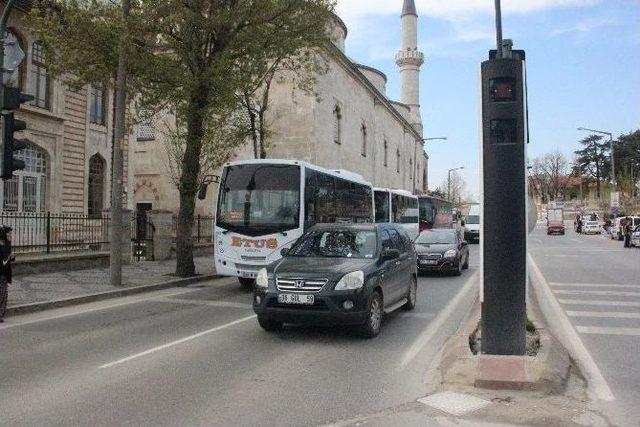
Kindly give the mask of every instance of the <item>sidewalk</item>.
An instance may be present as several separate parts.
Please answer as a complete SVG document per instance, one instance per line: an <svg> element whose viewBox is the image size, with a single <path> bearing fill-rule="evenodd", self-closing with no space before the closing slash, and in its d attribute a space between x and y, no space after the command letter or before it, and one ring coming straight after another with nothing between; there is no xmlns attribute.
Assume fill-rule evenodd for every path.
<svg viewBox="0 0 640 427"><path fill-rule="evenodd" d="M175 281L177 286L186 280L174 276L176 259L162 262L148 261L139 262L123 267L123 287L114 287L109 284L109 268L101 268L52 273L35 274L15 276L9 290L8 308L11 313L15 307L66 300L94 295L133 289L162 284ZM194 258L198 277L190 278L188 282L210 279L216 275L212 256Z"/></svg>

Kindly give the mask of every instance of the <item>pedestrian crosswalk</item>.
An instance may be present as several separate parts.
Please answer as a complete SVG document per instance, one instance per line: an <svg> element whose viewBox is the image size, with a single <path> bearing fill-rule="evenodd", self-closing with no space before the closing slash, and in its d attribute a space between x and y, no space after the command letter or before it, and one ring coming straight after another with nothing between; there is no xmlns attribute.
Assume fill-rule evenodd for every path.
<svg viewBox="0 0 640 427"><path fill-rule="evenodd" d="M550 286L558 301L574 325L578 333L582 335L611 336L640 336L640 284L622 283L570 283L552 282Z"/></svg>

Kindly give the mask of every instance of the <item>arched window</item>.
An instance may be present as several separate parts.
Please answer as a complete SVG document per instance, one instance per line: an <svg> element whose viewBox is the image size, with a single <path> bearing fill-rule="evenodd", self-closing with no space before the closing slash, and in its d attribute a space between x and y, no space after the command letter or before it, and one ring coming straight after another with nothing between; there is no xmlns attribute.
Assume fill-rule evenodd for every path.
<svg viewBox="0 0 640 427"><path fill-rule="evenodd" d="M361 140L362 138L361 145L361 155L364 157L368 156L367 155L367 127L365 123L363 121L361 128Z"/></svg>
<svg viewBox="0 0 640 427"><path fill-rule="evenodd" d="M342 130L342 115L340 106L336 104L333 111L333 139L336 144L341 144Z"/></svg>
<svg viewBox="0 0 640 427"><path fill-rule="evenodd" d="M16 68L16 70L7 81L7 85L10 87L16 87L14 88L24 89L25 84L25 59L23 58L19 65ZM20 47L23 52L26 52L26 48L23 39L19 33L12 29L8 29L6 37L5 45L8 45L12 43L16 43ZM11 64L5 64L6 67Z"/></svg>
<svg viewBox="0 0 640 427"><path fill-rule="evenodd" d="M388 165L388 144L387 140L384 140L384 166L387 167Z"/></svg>
<svg viewBox="0 0 640 427"><path fill-rule="evenodd" d="M92 217L101 217L104 207L105 179L105 171L106 161L98 154L96 154L90 158L89 163L88 197L87 199L88 205L88 215Z"/></svg>
<svg viewBox="0 0 640 427"><path fill-rule="evenodd" d="M399 147L396 152L396 172L399 173L400 173L400 161L401 155L400 157L400 152Z"/></svg>
<svg viewBox="0 0 640 427"><path fill-rule="evenodd" d="M2 210L9 211L36 212L42 212L46 211L47 172L47 156L45 151L36 145L29 143L25 149L16 152L14 157L25 162L25 169L20 171L15 171L12 179L3 181L0 197Z"/></svg>
<svg viewBox="0 0 640 427"><path fill-rule="evenodd" d="M48 109L50 108L50 80L46 65L43 45L39 42L34 42L32 46L32 63L29 84L29 91L35 97L31 104L39 108Z"/></svg>

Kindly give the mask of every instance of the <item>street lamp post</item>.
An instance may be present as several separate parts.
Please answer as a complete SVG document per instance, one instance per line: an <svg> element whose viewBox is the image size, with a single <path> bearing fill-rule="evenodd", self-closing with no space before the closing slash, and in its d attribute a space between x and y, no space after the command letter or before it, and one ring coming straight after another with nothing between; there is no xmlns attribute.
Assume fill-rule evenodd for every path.
<svg viewBox="0 0 640 427"><path fill-rule="evenodd" d="M414 194L416 191L415 184L416 180L416 176L418 164L417 159L417 151L418 150L414 151L414 171L413 176L414 176L413 180ZM423 144L425 142L439 140L445 141L449 138L445 137L431 137L429 138L423 138L422 140ZM424 183L423 184L423 189L424 191L428 191L428 187L426 182Z"/></svg>
<svg viewBox="0 0 640 427"><path fill-rule="evenodd" d="M614 190L617 190L617 181L615 171L615 166L614 149L612 133L605 131L597 130L581 127L576 130L582 131L586 131L609 136L609 141L611 153L611 162L612 168L613 182Z"/></svg>
<svg viewBox="0 0 640 427"><path fill-rule="evenodd" d="M448 170L448 188L447 197L448 201L451 201L451 173L455 171L464 169L464 166L460 166L462 167L455 168Z"/></svg>

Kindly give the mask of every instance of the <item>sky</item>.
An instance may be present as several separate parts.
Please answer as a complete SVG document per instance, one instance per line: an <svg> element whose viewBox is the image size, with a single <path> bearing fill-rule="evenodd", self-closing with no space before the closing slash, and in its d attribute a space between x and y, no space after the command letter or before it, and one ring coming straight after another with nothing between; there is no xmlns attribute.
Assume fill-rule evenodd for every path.
<svg viewBox="0 0 640 427"><path fill-rule="evenodd" d="M640 0L502 0L504 38L514 39L514 49L525 49L527 57L530 141L527 152L530 159L558 149L571 159L585 134L576 130L581 127L610 131L614 136L640 129ZM419 46L426 56L420 79L422 117L425 137L447 136L447 141L426 142L426 149L430 157L429 186L432 191L445 180L449 169L464 166L462 173L472 194L479 194L479 157L478 104L479 64L487 58L489 49L495 49L495 24L492 0L415 0L419 16ZM400 15L403 0L338 0L337 12L348 26L347 53L354 61L378 68L388 76L387 95L392 99L400 99L400 78L394 57L400 46Z"/></svg>

